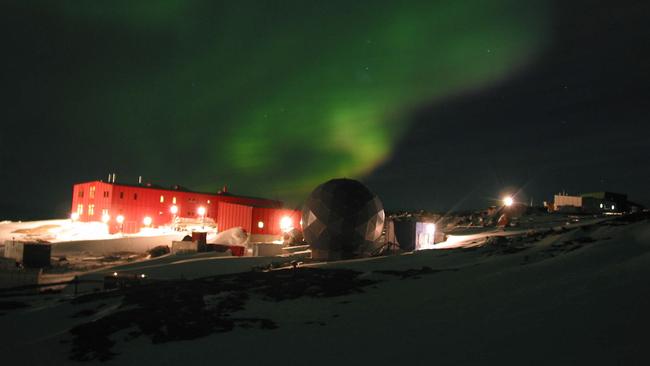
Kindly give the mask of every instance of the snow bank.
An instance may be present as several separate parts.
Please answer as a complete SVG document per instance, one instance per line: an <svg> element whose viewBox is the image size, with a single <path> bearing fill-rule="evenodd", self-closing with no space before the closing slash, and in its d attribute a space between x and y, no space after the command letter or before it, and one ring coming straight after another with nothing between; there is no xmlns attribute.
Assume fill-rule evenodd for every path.
<svg viewBox="0 0 650 366"><path fill-rule="evenodd" d="M44 241L54 243L62 242L119 239L126 237L152 237L168 235L175 235L173 230L165 227L157 228L146 228L138 233L125 235L119 234L109 234L107 225L100 222L74 222L70 220L57 219L53 220L48 220L21 222L16 222L6 221L0 222L0 242L4 243L6 240L27 241Z"/></svg>
<svg viewBox="0 0 650 366"><path fill-rule="evenodd" d="M217 244L233 246L246 246L249 238L247 233L240 227L235 227L216 234L209 234L207 239L207 243L212 244Z"/></svg>

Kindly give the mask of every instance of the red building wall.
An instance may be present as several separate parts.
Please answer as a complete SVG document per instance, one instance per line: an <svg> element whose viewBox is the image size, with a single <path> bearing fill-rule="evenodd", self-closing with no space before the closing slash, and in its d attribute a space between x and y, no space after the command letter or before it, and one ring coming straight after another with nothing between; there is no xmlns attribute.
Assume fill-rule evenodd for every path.
<svg viewBox="0 0 650 366"><path fill-rule="evenodd" d="M165 189L155 187L126 185L93 181L74 185L71 209L71 213L79 212L78 221L101 221L104 213L111 217L108 222L110 232L136 233L143 227L145 217L151 218L153 227L171 224L173 218L171 207L176 206L178 210L176 216L184 218L199 218L199 207L205 207L207 217L217 222L219 231L239 226L252 233L277 235L281 234L280 221L283 216L293 217L294 225L298 225L301 216L298 211L282 209L282 202L267 199L237 196L229 194L212 194ZM120 214L125 219L121 226L116 219ZM257 228L258 221L264 222L264 228Z"/></svg>
<svg viewBox="0 0 650 366"><path fill-rule="evenodd" d="M253 207L246 205L224 202L219 202L218 207L218 215L217 222L219 231L224 231L234 227L241 227L249 233L251 232L252 216Z"/></svg>
<svg viewBox="0 0 650 366"><path fill-rule="evenodd" d="M283 217L289 217L292 221L294 227L300 227L300 220L301 215L300 211L286 209L268 208L254 207L252 213L252 234L273 235L278 235L282 233L280 224ZM258 227L260 222L263 223L262 228Z"/></svg>

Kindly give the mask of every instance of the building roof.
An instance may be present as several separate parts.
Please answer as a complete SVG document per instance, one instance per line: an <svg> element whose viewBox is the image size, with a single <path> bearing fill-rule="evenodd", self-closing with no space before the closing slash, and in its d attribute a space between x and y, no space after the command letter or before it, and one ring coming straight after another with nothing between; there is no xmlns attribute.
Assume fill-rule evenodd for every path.
<svg viewBox="0 0 650 366"><path fill-rule="evenodd" d="M96 182L99 182L110 185L137 188L147 188L175 192L180 192L191 193L215 196L230 197L238 199L245 199L259 201L248 206L263 208L277 208L283 206L283 202L271 199L252 196L248 196L233 194L229 192L205 192L195 191L183 186L178 185L174 185L170 187L166 187L159 185L150 183L136 184L105 182L101 180L79 183L76 184L84 184Z"/></svg>

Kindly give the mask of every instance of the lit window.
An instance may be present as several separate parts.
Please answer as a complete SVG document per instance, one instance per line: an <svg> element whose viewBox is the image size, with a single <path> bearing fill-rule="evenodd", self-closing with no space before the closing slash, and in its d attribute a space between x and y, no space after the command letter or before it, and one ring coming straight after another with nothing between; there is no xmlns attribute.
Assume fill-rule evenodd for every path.
<svg viewBox="0 0 650 366"><path fill-rule="evenodd" d="M107 209L102 209L102 216L108 216L109 214L109 210Z"/></svg>
<svg viewBox="0 0 650 366"><path fill-rule="evenodd" d="M211 201L209 200L207 200L207 204L211 204Z"/></svg>
<svg viewBox="0 0 650 366"><path fill-rule="evenodd" d="M95 186L91 186L89 190L89 196L90 198L94 198L95 196L95 192L96 188Z"/></svg>
<svg viewBox="0 0 650 366"><path fill-rule="evenodd" d="M88 207L88 215L90 216L94 216L94 206L96 205L92 204L89 204Z"/></svg>
<svg viewBox="0 0 650 366"><path fill-rule="evenodd" d="M83 215L83 204L78 204L77 209L77 213L79 216Z"/></svg>
<svg viewBox="0 0 650 366"><path fill-rule="evenodd" d="M259 221L258 224L258 228L263 229L264 227L264 223L263 221Z"/></svg>
<svg viewBox="0 0 650 366"><path fill-rule="evenodd" d="M176 197L173 197L172 199L172 203L175 204L176 204L177 200L176 202Z"/></svg>
<svg viewBox="0 0 650 366"><path fill-rule="evenodd" d="M160 203L164 203L164 197L162 194L160 197Z"/></svg>

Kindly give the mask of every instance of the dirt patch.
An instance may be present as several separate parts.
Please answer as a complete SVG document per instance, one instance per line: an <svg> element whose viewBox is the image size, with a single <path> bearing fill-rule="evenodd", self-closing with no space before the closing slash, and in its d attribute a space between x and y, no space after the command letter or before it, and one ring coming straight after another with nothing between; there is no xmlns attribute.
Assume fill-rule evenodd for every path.
<svg viewBox="0 0 650 366"><path fill-rule="evenodd" d="M42 235L47 233L51 229L59 228L61 226L57 225L43 225L32 228L18 229L11 232L13 233L18 234L31 235L29 236L36 235Z"/></svg>
<svg viewBox="0 0 650 366"><path fill-rule="evenodd" d="M418 269L396 270L383 270L373 271L376 273L395 276L399 277L402 279L419 279L423 275L427 275L432 274L449 271L459 271L455 268L451 269L433 269L427 266L423 266L422 268Z"/></svg>
<svg viewBox="0 0 650 366"><path fill-rule="evenodd" d="M24 308L29 307L29 305L25 303L16 301L0 301L0 310L4 311L8 310L12 310Z"/></svg>
<svg viewBox="0 0 650 366"><path fill-rule="evenodd" d="M129 331L126 340L144 336L150 338L153 343L161 343L200 338L215 333L229 332L237 327L272 330L278 326L272 319L238 317L234 314L244 309L250 298L254 296L265 301L281 301L305 297L329 297L342 296L363 291L362 288L376 282L357 278L362 273L349 270L332 270L309 268L297 268L264 272L257 271L192 280L167 281L113 292L85 295L74 300L73 304L85 304L108 298L124 296L118 310L94 321L74 327L70 332L73 337L70 358L77 361L110 360L117 354L112 350L117 341L113 336L119 331ZM94 309L84 309L74 315L85 316L94 314Z"/></svg>

